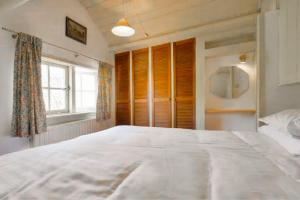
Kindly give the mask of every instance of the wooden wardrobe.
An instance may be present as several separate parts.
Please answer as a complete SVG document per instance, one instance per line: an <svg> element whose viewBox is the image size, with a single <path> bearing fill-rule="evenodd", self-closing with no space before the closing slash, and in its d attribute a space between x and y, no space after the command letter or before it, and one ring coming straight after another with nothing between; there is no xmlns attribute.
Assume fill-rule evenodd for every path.
<svg viewBox="0 0 300 200"><path fill-rule="evenodd" d="M186 128L191 129L195 129L195 39L187 40L164 44L147 48L132 51L131 56L132 61L130 66L130 53L127 52L115 55L116 71L116 94L117 98L116 109L116 119L117 125L124 124L129 124L143 126ZM130 88L130 77L132 84ZM130 67L132 74L130 76ZM132 118L129 113L133 114Z"/></svg>

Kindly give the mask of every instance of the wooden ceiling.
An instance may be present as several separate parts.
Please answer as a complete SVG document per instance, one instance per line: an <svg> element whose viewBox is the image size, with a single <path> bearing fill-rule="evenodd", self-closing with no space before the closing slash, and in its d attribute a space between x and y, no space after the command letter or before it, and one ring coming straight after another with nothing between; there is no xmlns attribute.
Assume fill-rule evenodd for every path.
<svg viewBox="0 0 300 200"><path fill-rule="evenodd" d="M258 0L79 0L84 7L88 10L92 18L104 35L110 46L113 46L145 39L145 32L149 34L149 38L187 29L220 21L254 13L257 11L258 4ZM111 29L118 20L125 15L129 22L135 29L136 33L133 37L127 38L120 38L111 34Z"/></svg>

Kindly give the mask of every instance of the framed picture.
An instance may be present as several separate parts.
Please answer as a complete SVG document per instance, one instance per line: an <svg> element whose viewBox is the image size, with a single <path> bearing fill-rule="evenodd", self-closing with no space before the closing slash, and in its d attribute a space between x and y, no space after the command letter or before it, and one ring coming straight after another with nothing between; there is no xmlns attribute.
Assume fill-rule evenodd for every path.
<svg viewBox="0 0 300 200"><path fill-rule="evenodd" d="M71 38L75 40L84 44L88 43L87 42L87 28L71 19L68 17L66 17L66 30L65 32L66 36Z"/></svg>

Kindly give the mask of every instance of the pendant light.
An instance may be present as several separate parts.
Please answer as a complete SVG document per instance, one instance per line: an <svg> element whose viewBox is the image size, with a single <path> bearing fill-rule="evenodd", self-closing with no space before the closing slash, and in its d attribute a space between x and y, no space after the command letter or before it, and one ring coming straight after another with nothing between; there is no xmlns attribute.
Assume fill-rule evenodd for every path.
<svg viewBox="0 0 300 200"><path fill-rule="evenodd" d="M112 29L113 30L111 30L114 35L121 37L129 37L134 35L135 34L135 30L131 27L125 17L125 7L124 0L123 1L123 7L124 17L119 20Z"/></svg>
<svg viewBox="0 0 300 200"><path fill-rule="evenodd" d="M122 37L129 37L135 34L135 30L130 26L128 22L125 18L121 18L112 29L112 33L117 36Z"/></svg>
<svg viewBox="0 0 300 200"><path fill-rule="evenodd" d="M241 65L242 64L246 64L247 62L247 55L245 54L241 54L239 58L240 60Z"/></svg>

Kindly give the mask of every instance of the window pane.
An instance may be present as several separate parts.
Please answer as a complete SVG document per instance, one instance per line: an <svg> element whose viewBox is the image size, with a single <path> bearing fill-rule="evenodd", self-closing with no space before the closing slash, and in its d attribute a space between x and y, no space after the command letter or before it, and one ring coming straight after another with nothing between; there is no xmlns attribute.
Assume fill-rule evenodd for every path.
<svg viewBox="0 0 300 200"><path fill-rule="evenodd" d="M76 91L81 91L82 89L82 79L81 74L79 74L76 70L75 73L75 85Z"/></svg>
<svg viewBox="0 0 300 200"><path fill-rule="evenodd" d="M96 103L96 99L95 92L77 92L76 95L76 111L79 112L93 112L95 111Z"/></svg>
<svg viewBox="0 0 300 200"><path fill-rule="evenodd" d="M82 105L82 93L78 91L76 91L75 96L76 111L78 112L82 112L84 109Z"/></svg>
<svg viewBox="0 0 300 200"><path fill-rule="evenodd" d="M59 90L51 89L50 92L50 110L65 110L66 108L66 91L64 90Z"/></svg>
<svg viewBox="0 0 300 200"><path fill-rule="evenodd" d="M86 108L94 108L96 105L96 100L95 93L93 92L82 92L82 106Z"/></svg>
<svg viewBox="0 0 300 200"><path fill-rule="evenodd" d="M96 108L96 104L97 86L97 70L84 68L80 67L76 67L75 70L75 103L76 111L79 112L95 112Z"/></svg>
<svg viewBox="0 0 300 200"><path fill-rule="evenodd" d="M48 93L48 89L43 89L43 97L46 111L49 111L49 102Z"/></svg>
<svg viewBox="0 0 300 200"><path fill-rule="evenodd" d="M94 91L95 89L95 82L96 84L95 76L92 74L82 74L82 90L90 91Z"/></svg>
<svg viewBox="0 0 300 200"><path fill-rule="evenodd" d="M42 87L48 87L48 66L43 64L42 65L41 71L42 81Z"/></svg>
<svg viewBox="0 0 300 200"><path fill-rule="evenodd" d="M75 70L75 78L76 90L87 90L92 91L96 90L97 72L97 70L92 69L88 69L80 67L76 67Z"/></svg>
<svg viewBox="0 0 300 200"><path fill-rule="evenodd" d="M50 66L50 87L59 88L66 88L66 69L65 69L61 67Z"/></svg>

